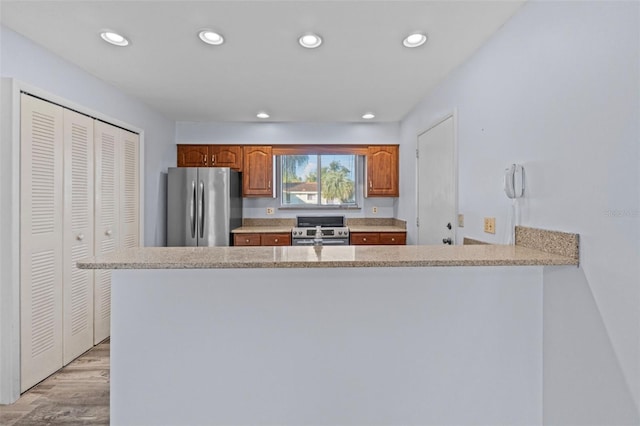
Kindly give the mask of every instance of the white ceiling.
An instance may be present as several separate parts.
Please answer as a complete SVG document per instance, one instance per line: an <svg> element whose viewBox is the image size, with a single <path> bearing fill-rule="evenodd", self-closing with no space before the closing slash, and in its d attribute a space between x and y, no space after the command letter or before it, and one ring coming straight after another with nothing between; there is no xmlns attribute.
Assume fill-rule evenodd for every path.
<svg viewBox="0 0 640 426"><path fill-rule="evenodd" d="M177 121L258 121L255 115L260 109L271 113L270 121L362 121L363 112L372 111L377 115L374 121L398 121L441 80L475 51L522 5L523 1L182 1L1 1L0 22L10 28ZM132 40L130 46L122 48L106 44L98 35L103 28L118 31ZM409 49L402 47L402 38L415 29L426 31L430 39L421 48ZM211 28L223 34L227 42L220 46L204 45L196 35L201 28ZM325 41L319 49L307 50L297 44L298 35L310 31L319 33Z"/></svg>

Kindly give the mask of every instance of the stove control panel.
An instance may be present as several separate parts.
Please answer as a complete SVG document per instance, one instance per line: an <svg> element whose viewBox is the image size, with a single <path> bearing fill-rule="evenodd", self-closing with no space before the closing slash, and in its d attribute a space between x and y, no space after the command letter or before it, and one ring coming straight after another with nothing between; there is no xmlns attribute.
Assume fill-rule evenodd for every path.
<svg viewBox="0 0 640 426"><path fill-rule="evenodd" d="M341 238L348 237L349 233L349 229L346 227L327 227L321 229L321 236L324 238ZM307 238L316 236L316 228L293 228L292 233L293 238Z"/></svg>

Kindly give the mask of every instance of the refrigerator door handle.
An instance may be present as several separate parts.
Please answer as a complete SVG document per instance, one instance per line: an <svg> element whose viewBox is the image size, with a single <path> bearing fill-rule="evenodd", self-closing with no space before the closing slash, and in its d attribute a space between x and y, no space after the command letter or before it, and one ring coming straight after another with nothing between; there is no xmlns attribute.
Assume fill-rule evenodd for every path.
<svg viewBox="0 0 640 426"><path fill-rule="evenodd" d="M196 208L196 192L195 181L192 180L192 185L190 205L190 217L191 237L196 239L196 224L195 220Z"/></svg>
<svg viewBox="0 0 640 426"><path fill-rule="evenodd" d="M200 180L200 191L201 195L200 199L199 220L200 238L204 238L204 228L205 206L205 199L204 182Z"/></svg>

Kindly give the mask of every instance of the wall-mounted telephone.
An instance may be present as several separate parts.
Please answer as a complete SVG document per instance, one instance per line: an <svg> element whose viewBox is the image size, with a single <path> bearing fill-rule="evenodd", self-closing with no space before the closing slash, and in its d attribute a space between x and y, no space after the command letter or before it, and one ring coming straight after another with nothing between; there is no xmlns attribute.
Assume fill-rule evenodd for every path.
<svg viewBox="0 0 640 426"><path fill-rule="evenodd" d="M524 193L524 170L522 166L517 164L512 164L509 168L505 169L504 182L504 189L506 194L508 198L513 199L522 197Z"/></svg>

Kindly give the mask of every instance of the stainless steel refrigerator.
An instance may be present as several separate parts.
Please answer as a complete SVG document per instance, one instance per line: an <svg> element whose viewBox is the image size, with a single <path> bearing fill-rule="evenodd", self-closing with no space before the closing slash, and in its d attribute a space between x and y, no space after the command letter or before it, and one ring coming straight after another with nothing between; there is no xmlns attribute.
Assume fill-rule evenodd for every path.
<svg viewBox="0 0 640 426"><path fill-rule="evenodd" d="M232 245L231 230L242 225L242 216L241 178L239 173L228 168L217 167L205 168L169 168L168 173L167 198L167 246L227 246Z"/></svg>

